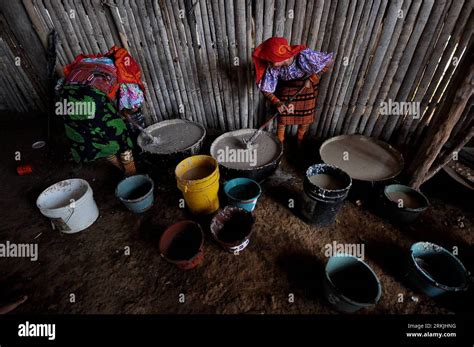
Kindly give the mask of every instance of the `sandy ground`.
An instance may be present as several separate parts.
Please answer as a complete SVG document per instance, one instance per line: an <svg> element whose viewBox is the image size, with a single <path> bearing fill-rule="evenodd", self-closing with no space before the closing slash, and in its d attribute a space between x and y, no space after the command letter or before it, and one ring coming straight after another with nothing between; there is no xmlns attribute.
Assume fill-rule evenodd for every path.
<svg viewBox="0 0 474 347"><path fill-rule="evenodd" d="M140 216L129 213L114 196L114 190L122 175L113 169L100 164L73 166L56 150L54 158L48 159L46 150L32 151L30 145L41 136L38 127L21 131L11 126L1 125L2 152L0 209L1 213L0 242L38 243L39 259L35 262L22 258L0 259L0 302L7 302L26 293L30 299L16 310L20 313L194 313L314 314L337 313L322 297L321 284L325 261L324 246L332 242L365 244L366 259L380 278L384 292L378 305L358 312L362 314L413 313L439 313L460 312L472 309L472 291L462 294L434 300L416 292L405 283L403 261L411 244L421 240L434 242L449 248L458 246L459 256L469 269L474 270L473 251L474 239L472 213L472 197L440 174L423 189L431 201L431 207L411 226L393 225L350 201L346 201L333 226L322 229L307 225L295 215L295 209L288 208L288 198L298 201L302 187L302 172L306 164L293 165L299 158L287 155L277 173L263 184L264 193L255 210L256 223L249 247L238 255L225 253L207 234L204 248L205 258L200 267L184 273L159 257L158 240L165 228L176 221L193 217L178 206L180 195L170 174L156 178L155 203L153 208ZM43 189L60 180L79 176L90 182L101 216L91 228L77 234L67 235L52 231L49 223L35 206L36 197ZM19 177L15 172L14 151L21 151L23 158L34 165L34 174ZM199 219L207 232L207 220ZM309 151L316 152L316 148L308 146ZM399 302L400 294L404 296L404 302ZM70 302L73 293L76 302ZM130 255L124 254L129 247Z"/></svg>

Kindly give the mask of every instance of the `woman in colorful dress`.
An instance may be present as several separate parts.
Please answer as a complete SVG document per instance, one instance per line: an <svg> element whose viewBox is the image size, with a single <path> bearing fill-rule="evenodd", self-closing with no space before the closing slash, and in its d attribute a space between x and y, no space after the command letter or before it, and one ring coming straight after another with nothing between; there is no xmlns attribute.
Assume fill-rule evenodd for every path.
<svg viewBox="0 0 474 347"><path fill-rule="evenodd" d="M58 105L66 104L69 112L62 112L66 135L70 140L72 157L77 162L86 162L104 158L115 166L121 169L127 175L133 175L136 171L132 153L133 143L130 133L131 127L127 127L127 118L123 119L121 115L128 117L139 109L144 99L143 93L144 89L140 79L140 69L133 59L125 49L114 46L106 55L79 55L74 62L65 67L65 81L60 94L62 101Z"/></svg>
<svg viewBox="0 0 474 347"><path fill-rule="evenodd" d="M280 114L278 120L277 134L280 141L284 143L286 125L298 125L297 138L298 145L300 145L309 127L314 121L314 116L320 74L327 72L333 63L333 53L326 53L312 50L303 45L289 45L286 39L281 37L272 37L260 44L254 51L253 56L256 72L256 81L258 87L277 109Z"/></svg>

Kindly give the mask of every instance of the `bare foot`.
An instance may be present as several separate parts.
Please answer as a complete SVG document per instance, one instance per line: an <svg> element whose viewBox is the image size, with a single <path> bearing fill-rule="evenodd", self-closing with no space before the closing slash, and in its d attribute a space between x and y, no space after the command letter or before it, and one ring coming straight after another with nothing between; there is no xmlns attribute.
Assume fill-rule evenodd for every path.
<svg viewBox="0 0 474 347"><path fill-rule="evenodd" d="M4 306L2 307L0 307L0 314L5 314L10 312L14 310L20 305L24 303L28 298L26 295L22 297L22 298L15 302Z"/></svg>

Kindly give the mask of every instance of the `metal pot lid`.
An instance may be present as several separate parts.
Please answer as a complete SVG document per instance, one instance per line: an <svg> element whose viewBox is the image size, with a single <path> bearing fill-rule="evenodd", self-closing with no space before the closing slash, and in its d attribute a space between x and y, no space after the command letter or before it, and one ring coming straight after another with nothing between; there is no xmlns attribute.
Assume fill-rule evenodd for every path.
<svg viewBox="0 0 474 347"><path fill-rule="evenodd" d="M395 177L403 170L404 162L402 155L394 148L385 142L373 138L360 135L341 135L329 139L324 142L320 149L320 156L325 163L338 167L350 175L354 179L373 182L380 181L384 181Z"/></svg>

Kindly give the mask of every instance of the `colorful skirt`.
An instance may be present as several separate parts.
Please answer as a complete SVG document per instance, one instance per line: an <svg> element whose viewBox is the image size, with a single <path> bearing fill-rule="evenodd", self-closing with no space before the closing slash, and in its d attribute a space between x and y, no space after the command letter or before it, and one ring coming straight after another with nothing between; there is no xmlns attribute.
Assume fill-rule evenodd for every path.
<svg viewBox="0 0 474 347"><path fill-rule="evenodd" d="M304 90L289 103L293 105L293 112L288 115L279 115L279 124L284 125L290 125L309 124L313 123L315 119L314 115L316 107L316 100L318 92L318 85L312 84L309 88L302 89ZM279 98L281 102L286 103L296 94L305 83L305 79L295 79L297 80L283 81L279 81L275 94Z"/></svg>
<svg viewBox="0 0 474 347"><path fill-rule="evenodd" d="M133 148L133 145L126 124L119 115L118 111L113 102L109 99L105 93L99 90L88 86L78 85L64 85L62 92L62 99L57 103L56 112L62 114L65 128L65 132L71 143L71 151L73 159L77 162L85 162L94 160L123 152Z"/></svg>

